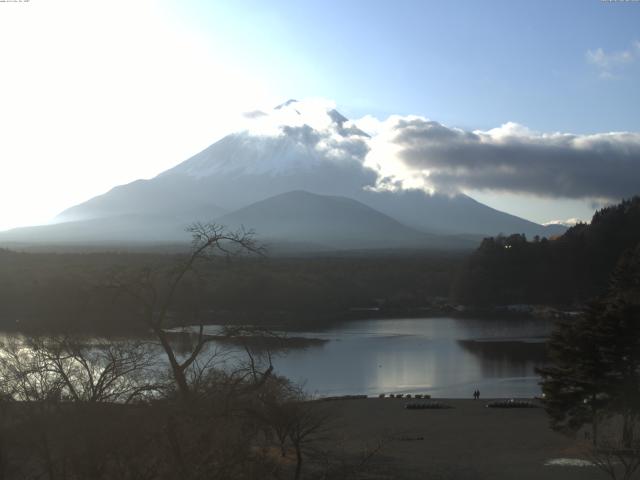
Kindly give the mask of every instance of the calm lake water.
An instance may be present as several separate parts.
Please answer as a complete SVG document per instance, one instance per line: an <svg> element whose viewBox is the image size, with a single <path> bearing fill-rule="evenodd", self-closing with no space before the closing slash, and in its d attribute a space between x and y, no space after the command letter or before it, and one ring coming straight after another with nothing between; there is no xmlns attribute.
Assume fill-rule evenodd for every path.
<svg viewBox="0 0 640 480"><path fill-rule="evenodd" d="M302 382L309 393L324 396L349 394L410 393L428 393L435 397L470 398L477 387L483 397L529 397L541 394L534 368L545 363L544 341L553 325L545 320L485 320L442 318L421 319L380 319L349 322L323 332L298 332L291 335L327 339L324 344L291 351L274 359L274 364L277 372L295 381Z"/></svg>
<svg viewBox="0 0 640 480"><path fill-rule="evenodd" d="M434 397L471 398L473 390L479 389L483 397L530 397L541 394L534 368L545 364L545 340L552 328L552 323L544 320L503 320L435 318L362 320L347 322L328 330L290 333L290 337L315 338L325 340L304 348L296 348L274 354L273 361L276 372L302 385L309 394L319 396L362 394L376 396L381 393L428 393ZM208 349L226 351L220 367L237 365L237 361L246 361L244 350L213 341ZM211 334L219 333L221 327L209 326L205 331ZM158 346L158 359L162 365L167 359ZM5 339L20 335L6 334Z"/></svg>

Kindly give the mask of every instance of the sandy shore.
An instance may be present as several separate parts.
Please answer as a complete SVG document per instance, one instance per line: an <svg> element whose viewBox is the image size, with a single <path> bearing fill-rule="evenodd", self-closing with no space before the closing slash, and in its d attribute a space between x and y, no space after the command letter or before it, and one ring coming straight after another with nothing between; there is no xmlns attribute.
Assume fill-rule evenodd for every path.
<svg viewBox="0 0 640 480"><path fill-rule="evenodd" d="M485 408L490 399L470 400L452 399L435 399L453 407L449 409L407 410L403 405L414 400L396 399L364 399L323 402L335 409L337 426L345 435L347 448L355 452L365 443L372 445L380 438L386 443L375 461L376 470L383 474L378 478L415 479L515 479L519 480L564 479L602 479L607 477L595 467L544 466L547 461L560 458L578 458L582 456L576 442L551 430L543 408L519 409Z"/></svg>

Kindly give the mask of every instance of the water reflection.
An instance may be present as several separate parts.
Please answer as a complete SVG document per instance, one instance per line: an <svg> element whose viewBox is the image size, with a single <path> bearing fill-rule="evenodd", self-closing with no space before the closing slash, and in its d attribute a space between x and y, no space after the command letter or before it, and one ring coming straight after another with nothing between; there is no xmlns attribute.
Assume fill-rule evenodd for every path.
<svg viewBox="0 0 640 480"><path fill-rule="evenodd" d="M458 344L478 358L483 376L488 378L513 377L526 377L537 367L544 365L546 361L546 346L544 342L522 341L493 341L459 340Z"/></svg>
<svg viewBox="0 0 640 480"><path fill-rule="evenodd" d="M305 382L308 391L321 395L332 395L362 393L371 395L394 392L411 393L430 393L437 396L470 397L473 390L478 387L484 396L501 397L532 396L540 393L534 368L545 363L545 349L543 340L550 330L550 324L544 321L518 320L498 321L444 318L429 319L376 320L352 322L325 332L308 332L301 334L329 339L324 345L290 352L278 357L275 363L278 372L295 380Z"/></svg>
<svg viewBox="0 0 640 480"><path fill-rule="evenodd" d="M539 320L485 320L442 318L380 320L382 319L349 322L325 331L297 332L292 336L324 340L321 342L297 342L298 346L307 346L278 352L274 357L276 372L304 385L309 393L320 395L399 393L428 393L437 397L470 398L474 389L480 389L483 397L531 397L540 393L535 368L546 362L544 339L551 329L551 323ZM205 357L217 352L215 363L220 368L235 368L240 363L246 361L246 352L237 344L212 341L203 353ZM193 337L177 335L171 338L177 353L182 356L191 351ZM161 348L151 339L159 360L166 360ZM205 332L212 335L220 334L220 327L211 326Z"/></svg>

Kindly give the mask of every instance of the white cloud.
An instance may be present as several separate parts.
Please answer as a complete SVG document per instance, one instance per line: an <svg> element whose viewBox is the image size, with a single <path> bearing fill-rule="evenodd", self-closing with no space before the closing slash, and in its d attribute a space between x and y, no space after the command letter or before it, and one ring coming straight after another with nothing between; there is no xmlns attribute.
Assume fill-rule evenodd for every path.
<svg viewBox="0 0 640 480"><path fill-rule="evenodd" d="M256 115L256 111L251 111L244 114L245 121L238 127L246 130L255 135L281 135L283 126L296 128L307 125L319 132L324 132L332 127L332 120L326 113L336 108L336 102L321 98L306 98L301 100L291 99L284 103L273 108L273 104L269 109L260 110L260 114Z"/></svg>
<svg viewBox="0 0 640 480"><path fill-rule="evenodd" d="M601 78L614 78L621 69L625 66L635 62L640 58L640 41L633 41L629 48L620 51L606 52L601 48L586 51L586 58L587 62L593 65L599 70L599 74Z"/></svg>
<svg viewBox="0 0 640 480"><path fill-rule="evenodd" d="M370 141L370 150L364 163L379 173L378 189L415 188L452 194L458 192L479 191L508 192L549 198L588 199L600 202L614 200L640 193L640 133L628 132L614 132L586 135L555 132L551 133L534 132L521 125L510 123L485 131L469 131L445 126L437 122L416 116L391 116L387 120L375 122L369 117L367 121L377 133Z"/></svg>
<svg viewBox="0 0 640 480"><path fill-rule="evenodd" d="M375 188L379 190L420 189L432 193L434 188L428 181L429 173L428 169L415 169L407 165L401 158L402 146L395 141L397 134L395 128L401 121L417 119L422 117L412 116L405 117L393 115L382 121L370 116L364 117L353 122L371 136L369 142L370 150L364 160L364 165L378 173L379 178Z"/></svg>
<svg viewBox="0 0 640 480"><path fill-rule="evenodd" d="M542 224L546 226L553 225L558 225L570 227L570 226L574 226L579 223L588 223L581 219L572 217L564 220L552 220L544 223Z"/></svg>
<svg viewBox="0 0 640 480"><path fill-rule="evenodd" d="M249 114L246 127L252 134L275 136L286 135L299 144L316 152L318 161L334 161L344 164L361 165L377 174L377 181L370 188L382 190L420 189L430 193L436 192L449 194L466 193L474 197L486 193L491 198L511 198L508 202L515 208L513 199L527 198L516 207L526 211L526 204L536 204L545 212L561 201L566 208L553 210L561 214L584 214L589 203L605 204L610 201L637 193L640 183L640 133L614 132L586 135L557 132L538 132L511 121L493 129L469 131L446 126L419 116L391 116L384 120L369 115L353 121L346 120L334 110L334 102L316 99L293 102L282 108ZM546 213L539 221L549 219ZM564 224L571 220L557 221Z"/></svg>

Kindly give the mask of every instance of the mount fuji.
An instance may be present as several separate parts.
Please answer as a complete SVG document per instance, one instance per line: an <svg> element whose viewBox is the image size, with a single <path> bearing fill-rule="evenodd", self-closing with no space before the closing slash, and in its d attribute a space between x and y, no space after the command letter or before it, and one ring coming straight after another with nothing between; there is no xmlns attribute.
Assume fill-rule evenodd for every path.
<svg viewBox="0 0 640 480"><path fill-rule="evenodd" d="M252 112L252 128L228 135L194 156L149 180L139 180L120 186L64 211L55 218L55 224L15 229L0 234L0 242L99 244L135 242L179 242L187 240L184 227L195 220L215 221L233 228L241 226L255 230L259 239L309 250L341 250L375 248L471 248L481 236L516 233L545 236L560 234L565 230L560 226L543 226L491 208L463 195L428 194L421 190L379 191L375 188L379 173L365 165L364 160L369 149L369 136L333 108L310 108L303 102L290 100L270 112Z"/></svg>

